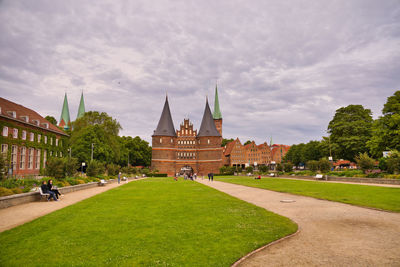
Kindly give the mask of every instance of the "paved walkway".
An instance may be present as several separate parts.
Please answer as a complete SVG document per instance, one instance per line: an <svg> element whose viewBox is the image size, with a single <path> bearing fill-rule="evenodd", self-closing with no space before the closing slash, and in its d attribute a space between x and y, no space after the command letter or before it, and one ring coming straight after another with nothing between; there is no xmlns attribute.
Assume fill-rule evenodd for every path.
<svg viewBox="0 0 400 267"><path fill-rule="evenodd" d="M3 209L0 209L0 232L13 228L17 226L33 220L37 218L57 210L73 204L98 194L119 186L128 183L126 182L122 182L119 184L115 182L105 185L73 192L64 195L58 202L52 201L48 202L46 201L42 201L32 202L11 207Z"/></svg>
<svg viewBox="0 0 400 267"><path fill-rule="evenodd" d="M299 226L300 231L297 235L267 248L251 256L243 262L240 266L400 266L400 214L380 211L330 201L318 200L313 198L293 195L255 188L214 181L214 182L198 179L197 181L238 198L289 218L296 222ZM280 201L287 200L296 200L292 203L284 203Z"/></svg>

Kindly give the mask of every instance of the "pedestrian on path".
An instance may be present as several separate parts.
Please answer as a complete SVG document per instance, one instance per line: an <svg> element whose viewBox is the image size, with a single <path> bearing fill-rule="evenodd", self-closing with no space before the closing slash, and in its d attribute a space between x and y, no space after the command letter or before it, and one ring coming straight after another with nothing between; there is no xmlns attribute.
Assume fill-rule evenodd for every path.
<svg viewBox="0 0 400 267"><path fill-rule="evenodd" d="M211 181L213 181L214 174L212 173L210 174L211 178Z"/></svg>
<svg viewBox="0 0 400 267"><path fill-rule="evenodd" d="M211 173L208 173L208 179L210 182L211 178Z"/></svg>
<svg viewBox="0 0 400 267"><path fill-rule="evenodd" d="M118 177L118 184L120 184L121 174L121 172L119 172Z"/></svg>

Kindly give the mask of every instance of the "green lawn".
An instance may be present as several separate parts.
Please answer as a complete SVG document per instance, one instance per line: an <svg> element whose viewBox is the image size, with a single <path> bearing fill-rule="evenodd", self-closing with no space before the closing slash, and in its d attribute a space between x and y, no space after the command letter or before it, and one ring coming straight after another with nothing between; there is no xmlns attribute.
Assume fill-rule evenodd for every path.
<svg viewBox="0 0 400 267"><path fill-rule="evenodd" d="M275 178L262 178L260 181L250 177L240 177L228 176L226 177L215 177L215 179L220 181L243 185L276 191L306 196L334 201L368 207L376 208L396 212L400 212L400 188L394 188L374 186L334 183L328 183L312 181L305 181L285 179Z"/></svg>
<svg viewBox="0 0 400 267"><path fill-rule="evenodd" d="M298 226L288 219L265 210L198 183L180 180L176 182L171 178L151 178L130 183L52 213L26 224L0 234L0 266L103 266L107 265L122 266L229 266L244 255L259 247L296 231Z"/></svg>

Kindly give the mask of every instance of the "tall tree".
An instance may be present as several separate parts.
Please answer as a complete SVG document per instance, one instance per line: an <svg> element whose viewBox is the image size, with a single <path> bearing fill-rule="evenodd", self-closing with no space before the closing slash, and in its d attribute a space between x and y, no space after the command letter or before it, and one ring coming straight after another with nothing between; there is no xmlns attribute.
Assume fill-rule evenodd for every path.
<svg viewBox="0 0 400 267"><path fill-rule="evenodd" d="M354 161L355 156L361 153L367 152L369 150L366 146L367 141L371 138L372 132L372 123L373 121L370 109L366 109L361 105L348 105L350 106L339 108L336 112L334 117L330 122L328 126L328 134L330 132L331 142L337 145L339 151L335 151L340 158L346 159Z"/></svg>
<svg viewBox="0 0 400 267"><path fill-rule="evenodd" d="M149 143L137 136L135 138L123 136L119 138L119 140L121 147L121 151L120 166L126 166L129 158L129 164L135 166L150 166L151 163L152 149L149 145Z"/></svg>
<svg viewBox="0 0 400 267"><path fill-rule="evenodd" d="M46 116L45 119L54 125L57 126L57 120L52 116Z"/></svg>
<svg viewBox="0 0 400 267"><path fill-rule="evenodd" d="M225 147L227 143L229 143L235 140L233 138L229 139L227 139L223 138L221 145L221 147Z"/></svg>
<svg viewBox="0 0 400 267"><path fill-rule="evenodd" d="M120 158L120 145L118 141L118 134L121 127L117 121L105 113L100 113L96 111L88 112L82 117L76 120L73 124L73 129L71 133L70 144L73 156L78 158L79 160L88 162L91 158L92 146L93 143L93 159L95 159L103 162L112 163L118 162Z"/></svg>
<svg viewBox="0 0 400 267"><path fill-rule="evenodd" d="M393 96L388 97L387 101L384 105L382 112L382 116L377 119L374 123L372 129L372 136L367 145L369 149L371 154L375 157L381 157L383 151L388 150L400 150L400 91L396 91Z"/></svg>

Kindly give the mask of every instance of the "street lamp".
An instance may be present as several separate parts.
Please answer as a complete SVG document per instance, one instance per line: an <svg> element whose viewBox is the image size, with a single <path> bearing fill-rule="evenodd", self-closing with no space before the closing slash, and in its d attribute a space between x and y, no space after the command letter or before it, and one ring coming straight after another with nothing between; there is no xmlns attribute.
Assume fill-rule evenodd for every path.
<svg viewBox="0 0 400 267"><path fill-rule="evenodd" d="M94 143L92 143L91 146L91 161L93 161L93 155Z"/></svg>

